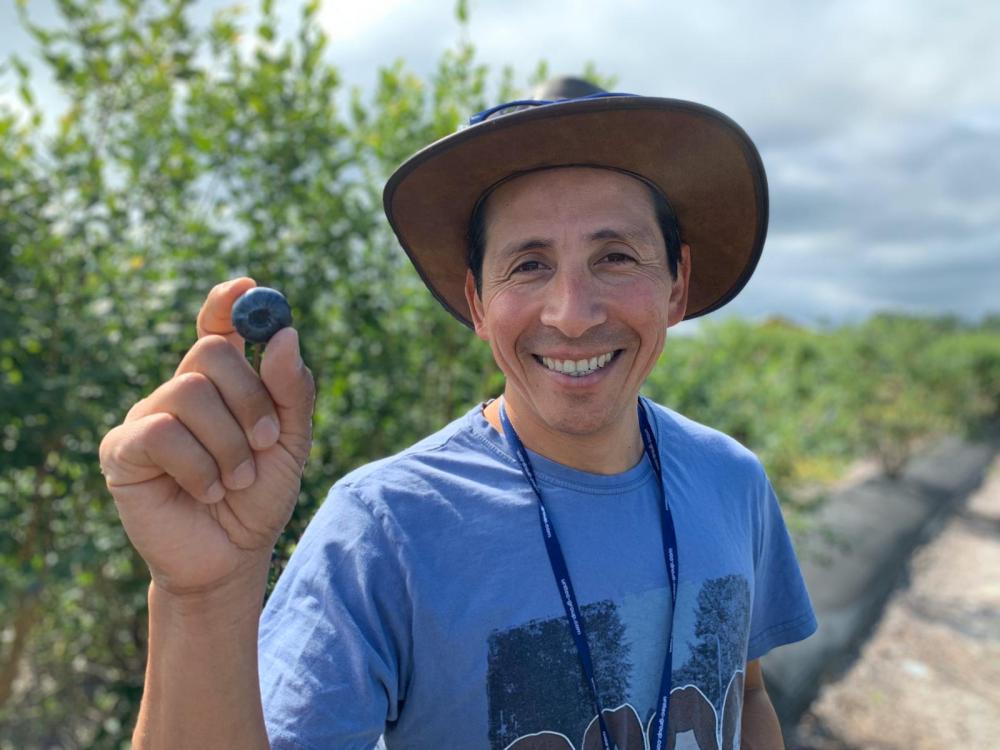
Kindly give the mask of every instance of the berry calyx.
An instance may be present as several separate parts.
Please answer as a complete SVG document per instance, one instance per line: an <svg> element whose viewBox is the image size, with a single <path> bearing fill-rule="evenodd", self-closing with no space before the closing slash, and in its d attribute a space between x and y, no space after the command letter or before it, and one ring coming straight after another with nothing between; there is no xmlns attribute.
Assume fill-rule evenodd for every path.
<svg viewBox="0 0 1000 750"><path fill-rule="evenodd" d="M293 324L290 306L284 296L276 290L268 287L256 287L249 290L236 300L232 309L231 318L234 328L248 342L258 344L266 343L278 331Z"/></svg>

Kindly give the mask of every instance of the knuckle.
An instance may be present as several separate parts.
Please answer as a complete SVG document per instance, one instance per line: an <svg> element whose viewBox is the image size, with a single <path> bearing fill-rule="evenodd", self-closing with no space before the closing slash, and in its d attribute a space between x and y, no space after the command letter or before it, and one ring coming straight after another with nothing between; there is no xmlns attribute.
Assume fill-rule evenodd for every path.
<svg viewBox="0 0 1000 750"><path fill-rule="evenodd" d="M232 348L224 336L220 334L210 334L202 338L198 343L202 348L211 353L222 352L228 355Z"/></svg>
<svg viewBox="0 0 1000 750"><path fill-rule="evenodd" d="M99 457L100 471L109 489L113 489L113 484L126 468L127 464L126 456L129 449L130 441L136 440L135 435L124 430L120 427L116 427L105 436L99 447Z"/></svg>
<svg viewBox="0 0 1000 750"><path fill-rule="evenodd" d="M119 443L109 450L102 463L102 472L108 482L111 482L115 473L125 464L124 456L125 452L125 446Z"/></svg>
<svg viewBox="0 0 1000 750"><path fill-rule="evenodd" d="M145 431L149 439L154 440L161 440L168 439L175 435L180 425L179 419L172 414L167 412L162 412L150 415L146 418Z"/></svg>
<svg viewBox="0 0 1000 750"><path fill-rule="evenodd" d="M182 373L205 370L208 362L217 355L214 350L217 339L225 340L219 335L205 332L199 328L199 337L188 350L179 364L175 373L175 377Z"/></svg>
<svg viewBox="0 0 1000 750"><path fill-rule="evenodd" d="M125 416L123 421L127 422L132 420L136 414L140 413L145 407L148 400L146 397L136 402L128 411Z"/></svg>
<svg viewBox="0 0 1000 750"><path fill-rule="evenodd" d="M175 376L174 388L182 398L204 398L216 389L210 379L203 373L195 371L189 371Z"/></svg>
<svg viewBox="0 0 1000 750"><path fill-rule="evenodd" d="M208 333L199 339L193 346L191 352L192 356L205 356L209 357L226 356L235 351L223 335L212 333Z"/></svg>
<svg viewBox="0 0 1000 750"><path fill-rule="evenodd" d="M98 456L101 474L107 476L112 467L118 436L119 428L115 427L106 434L102 439L99 445L98 452Z"/></svg>

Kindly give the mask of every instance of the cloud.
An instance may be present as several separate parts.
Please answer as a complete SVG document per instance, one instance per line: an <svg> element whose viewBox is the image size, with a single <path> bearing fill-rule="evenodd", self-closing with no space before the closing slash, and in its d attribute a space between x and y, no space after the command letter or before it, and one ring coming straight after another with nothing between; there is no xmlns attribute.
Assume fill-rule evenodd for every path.
<svg viewBox="0 0 1000 750"><path fill-rule="evenodd" d="M772 212L768 244L759 275L765 276L756 305L763 311L767 295L780 308L808 318L824 312L837 316L859 308L862 312L888 307L922 312L947 311L973 318L997 308L996 289L1000 271L1000 187L995 178L1000 172L1000 129L993 113L982 111L973 117L943 112L922 120L910 120L875 130L856 129L764 153L771 181ZM796 301L780 291L789 280L806 294Z"/></svg>
<svg viewBox="0 0 1000 750"><path fill-rule="evenodd" d="M685 4L648 0L619 0L581 5L563 0L470 0L470 36L481 59L494 68L511 64L523 81L540 59L548 59L552 73L575 73L592 60L600 71L618 76L620 89L694 100L720 109L741 124L758 144L768 173L772 209L768 242L757 275L729 309L748 314L810 318L848 315L880 305L974 317L1000 308L995 290L1000 273L1000 55L995 32L1000 26L1000 3L896 0L709 0ZM329 53L348 86L373 87L378 68L402 57L420 75L429 75L443 52L460 38L452 0L364 0L325 0L318 18L331 38ZM26 43L0 9L2 46L24 51ZM287 30L298 28L299 3L278 3ZM225 0L204 0L195 7L202 18ZM31 13L38 21L52 10L47 0Z"/></svg>

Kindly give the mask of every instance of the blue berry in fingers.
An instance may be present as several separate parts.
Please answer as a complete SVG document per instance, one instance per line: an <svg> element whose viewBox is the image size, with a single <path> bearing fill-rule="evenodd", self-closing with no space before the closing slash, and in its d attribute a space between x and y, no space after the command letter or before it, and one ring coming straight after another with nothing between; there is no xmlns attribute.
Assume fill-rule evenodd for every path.
<svg viewBox="0 0 1000 750"><path fill-rule="evenodd" d="M237 299L232 309L232 323L237 332L247 341L253 343L265 343L278 331L293 324L290 306L283 295L275 289L264 287L256 287L249 290Z"/></svg>

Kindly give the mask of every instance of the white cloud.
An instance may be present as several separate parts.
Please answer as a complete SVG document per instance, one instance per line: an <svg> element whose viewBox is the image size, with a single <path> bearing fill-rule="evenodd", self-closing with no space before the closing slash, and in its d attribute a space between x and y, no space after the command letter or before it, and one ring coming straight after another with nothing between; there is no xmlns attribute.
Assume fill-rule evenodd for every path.
<svg viewBox="0 0 1000 750"><path fill-rule="evenodd" d="M846 315L893 305L901 309L949 311L972 316L1000 308L995 291L1000 272L1000 46L995 39L1000 23L1000 3L983 0L956 3L952 0L702 0L696 4L653 0L601 0L585 5L567 0L470 0L470 36L481 58L495 69L512 64L523 79L543 57L554 73L576 73L590 60L603 72L618 75L619 89L696 100L720 109L745 127L759 146L769 175L772 212L769 239L757 275L730 308L748 314L813 318ZM417 73L429 75L443 51L459 39L453 0L325 0L318 18L331 38L330 57L349 86L373 87L377 68L401 57ZM11 24L0 23L0 49L26 48ZM296 29L300 3L278 3L287 28ZM203 17L225 0L204 0L196 6Z"/></svg>
<svg viewBox="0 0 1000 750"><path fill-rule="evenodd" d="M365 0L361 3L357 0L327 0L320 7L318 14L318 21L333 43L357 43L363 39L379 32L380 28L393 23L393 16L406 5L405 0Z"/></svg>

